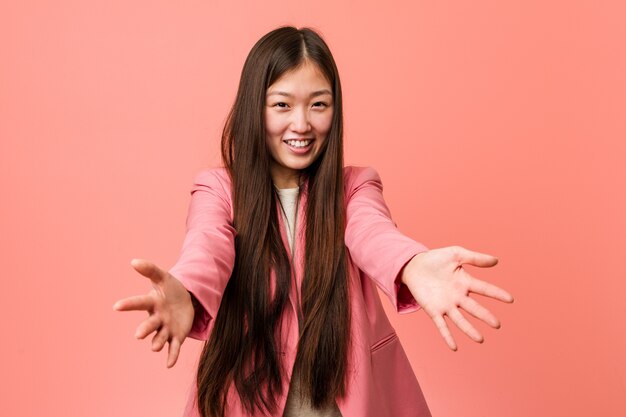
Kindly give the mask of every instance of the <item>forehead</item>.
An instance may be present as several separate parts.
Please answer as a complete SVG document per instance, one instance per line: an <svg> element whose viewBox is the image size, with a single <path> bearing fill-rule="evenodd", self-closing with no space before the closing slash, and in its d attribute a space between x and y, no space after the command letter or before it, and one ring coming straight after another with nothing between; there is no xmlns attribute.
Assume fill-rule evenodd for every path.
<svg viewBox="0 0 626 417"><path fill-rule="evenodd" d="M267 90L267 95L277 92L286 92L291 94L295 94L299 92L306 93L311 91L326 90L332 91L331 84L317 64L312 63L306 60L303 64L281 75Z"/></svg>

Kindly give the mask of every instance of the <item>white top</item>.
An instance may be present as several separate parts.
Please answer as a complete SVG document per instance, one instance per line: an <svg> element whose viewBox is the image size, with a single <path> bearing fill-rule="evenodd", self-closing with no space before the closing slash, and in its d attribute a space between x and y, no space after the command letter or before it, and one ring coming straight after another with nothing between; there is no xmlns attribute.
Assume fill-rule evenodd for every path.
<svg viewBox="0 0 626 417"><path fill-rule="evenodd" d="M317 410L312 407L309 398L301 398L298 374L294 372L291 380L290 387L283 417L342 417L340 412L335 402L324 410ZM281 203L283 220L287 228L287 234L292 259L295 249L295 236L297 212L298 204L299 188L276 189Z"/></svg>
<svg viewBox="0 0 626 417"><path fill-rule="evenodd" d="M276 188L282 208L282 212L283 218L287 227L287 232L288 240L292 258L294 251L296 213L299 193L299 188L292 188L280 189Z"/></svg>

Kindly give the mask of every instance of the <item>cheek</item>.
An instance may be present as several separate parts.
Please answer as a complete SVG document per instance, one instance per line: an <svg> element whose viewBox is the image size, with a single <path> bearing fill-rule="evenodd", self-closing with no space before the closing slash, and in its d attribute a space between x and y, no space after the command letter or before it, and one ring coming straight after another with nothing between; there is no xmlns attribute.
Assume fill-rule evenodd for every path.
<svg viewBox="0 0 626 417"><path fill-rule="evenodd" d="M331 127L333 116L332 112L328 112L320 116L316 124L316 129L320 134L325 135L327 134Z"/></svg>
<svg viewBox="0 0 626 417"><path fill-rule="evenodd" d="M272 156L275 158L277 153L280 146L280 142L276 139L277 135L269 130L266 130L266 147Z"/></svg>
<svg viewBox="0 0 626 417"><path fill-rule="evenodd" d="M281 134L282 130L284 130L282 126L281 118L275 115L269 114L266 113L265 121L266 129L266 133L268 137L269 137Z"/></svg>

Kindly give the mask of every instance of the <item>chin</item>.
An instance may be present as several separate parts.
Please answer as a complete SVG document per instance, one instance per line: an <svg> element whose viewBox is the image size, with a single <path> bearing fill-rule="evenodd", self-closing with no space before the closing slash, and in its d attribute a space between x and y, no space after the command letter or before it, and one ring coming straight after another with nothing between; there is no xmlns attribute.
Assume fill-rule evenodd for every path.
<svg viewBox="0 0 626 417"><path fill-rule="evenodd" d="M308 160L306 161L300 161L296 163L291 163L285 165L289 168L293 170L300 171L304 170L311 166L314 160Z"/></svg>

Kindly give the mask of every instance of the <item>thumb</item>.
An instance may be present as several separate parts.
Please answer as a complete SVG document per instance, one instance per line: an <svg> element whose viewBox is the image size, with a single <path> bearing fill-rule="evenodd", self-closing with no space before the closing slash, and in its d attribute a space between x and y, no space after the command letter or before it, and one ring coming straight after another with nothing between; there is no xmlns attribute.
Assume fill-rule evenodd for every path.
<svg viewBox="0 0 626 417"><path fill-rule="evenodd" d="M498 262L498 258L494 256L488 254L472 251L462 247L459 247L459 260L461 264L469 264L474 266L483 267L490 267L495 266Z"/></svg>
<svg viewBox="0 0 626 417"><path fill-rule="evenodd" d="M135 258L131 260L131 266L138 272L142 275L148 278L155 284L159 284L164 280L167 275L167 273L158 267L153 263L149 261Z"/></svg>

